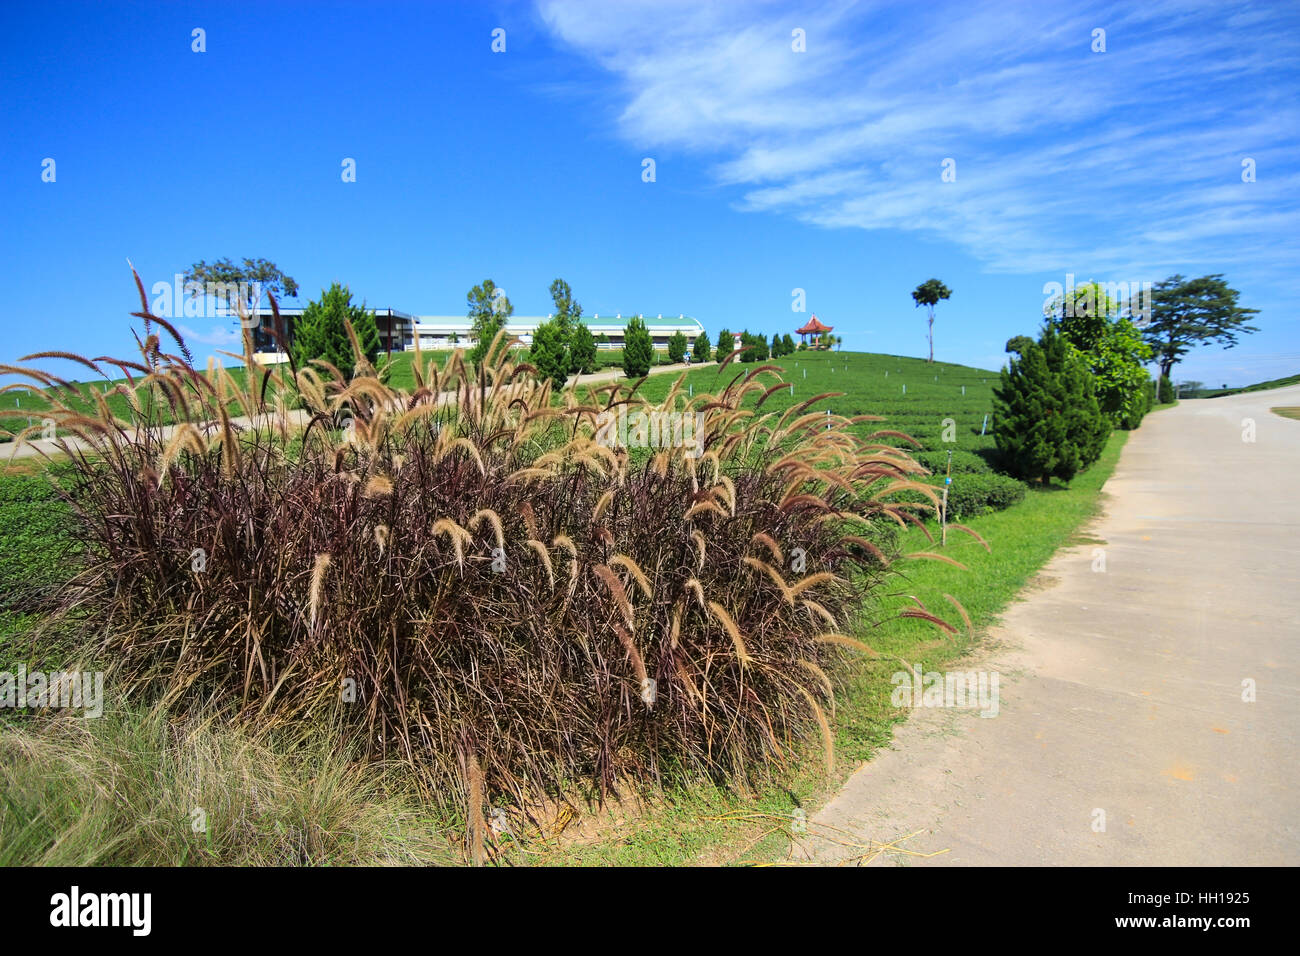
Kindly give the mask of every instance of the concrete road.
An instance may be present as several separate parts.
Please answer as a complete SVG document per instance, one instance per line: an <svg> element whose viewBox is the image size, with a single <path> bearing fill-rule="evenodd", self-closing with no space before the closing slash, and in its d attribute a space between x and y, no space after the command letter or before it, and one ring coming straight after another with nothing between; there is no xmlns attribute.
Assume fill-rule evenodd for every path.
<svg viewBox="0 0 1300 956"><path fill-rule="evenodd" d="M1270 413L1272 406L1300 406L1300 386L1226 398L1188 401L1151 415L1130 438L1105 492L1104 513L1088 530L1103 542L1061 550L965 668L1000 673L999 714L986 719L969 709L917 708L896 735L894 747L862 766L808 827L810 835L837 826L840 841L887 843L916 832L903 846L928 858L887 851L875 862L914 865L1300 865L1300 675L1296 654L1300 633L1300 423ZM859 857L864 852L809 837L792 855L829 862ZM1096 570L1099 547L1104 549L1104 571Z"/></svg>

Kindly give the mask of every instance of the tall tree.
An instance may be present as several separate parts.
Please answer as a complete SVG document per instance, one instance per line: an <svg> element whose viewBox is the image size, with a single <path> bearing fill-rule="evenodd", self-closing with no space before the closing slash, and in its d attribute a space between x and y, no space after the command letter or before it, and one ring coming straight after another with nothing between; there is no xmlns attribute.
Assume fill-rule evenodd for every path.
<svg viewBox="0 0 1300 956"><path fill-rule="evenodd" d="M237 315L241 305L246 313L267 303L258 301L262 292L270 292L278 298L293 298L297 296L299 285L274 263L264 258L245 258L238 265L226 256L209 264L204 260L194 263L183 275L184 284L197 283L203 290L202 294L211 294L229 310ZM255 348L269 345L273 337L269 330L264 330L259 326L254 330ZM295 333L293 324L288 323L279 331L290 347Z"/></svg>
<svg viewBox="0 0 1300 956"><path fill-rule="evenodd" d="M485 279L482 284L474 286L467 294L467 314L471 321L471 336L474 342L467 355L468 360L475 365L482 363L496 335L506 324L513 311L513 307L509 300L491 279Z"/></svg>
<svg viewBox="0 0 1300 956"><path fill-rule="evenodd" d="M1256 332L1259 328L1245 324L1258 310L1238 306L1239 291L1229 287L1221 274L1212 274L1193 279L1186 279L1181 275L1176 275L1156 284L1152 297L1152 319L1142 332L1154 351L1162 378L1169 377L1175 364L1194 346L1213 342L1232 349L1237 343L1239 335Z"/></svg>
<svg viewBox="0 0 1300 956"><path fill-rule="evenodd" d="M934 362L933 345L933 327L935 315L934 310L939 301L948 299L952 291L938 279L931 278L918 286L912 293L916 308L925 305L928 309L929 362Z"/></svg>
<svg viewBox="0 0 1300 956"><path fill-rule="evenodd" d="M581 371L572 354L572 338L575 331L581 323L582 306L574 300L571 287L563 278L557 278L552 283L549 290L554 306L554 315L569 353L567 358L570 375Z"/></svg>
<svg viewBox="0 0 1300 956"><path fill-rule="evenodd" d="M582 307L573 299L571 286L564 280L559 277L552 282L549 290L554 306L554 316L558 320L560 328L567 336L582 316Z"/></svg>
<svg viewBox="0 0 1300 956"><path fill-rule="evenodd" d="M295 362L300 368L319 358L337 367L346 379L351 379L360 363L347 333L346 324L350 323L361 347L363 361L374 367L381 347L380 337L372 312L352 303L350 290L336 281L321 294L320 299L308 303L299 319L292 346Z"/></svg>
<svg viewBox="0 0 1300 956"><path fill-rule="evenodd" d="M623 364L624 374L629 378L641 378L647 374L654 360L654 352L652 339L641 316L634 316L629 320L624 333Z"/></svg>
<svg viewBox="0 0 1300 956"><path fill-rule="evenodd" d="M229 307L233 309L236 304L236 290L243 292L242 304L246 307L251 307L257 290L268 291L279 297L297 297L298 286L294 279L285 274L272 262L263 258L244 258L240 266L227 257L209 264L201 260L190 267L182 277L186 284L195 282L210 290Z"/></svg>

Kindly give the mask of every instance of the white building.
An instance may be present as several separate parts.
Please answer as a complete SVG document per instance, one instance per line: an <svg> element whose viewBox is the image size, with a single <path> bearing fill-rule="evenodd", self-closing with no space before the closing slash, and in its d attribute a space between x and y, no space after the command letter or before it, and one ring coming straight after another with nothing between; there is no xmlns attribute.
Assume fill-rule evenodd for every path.
<svg viewBox="0 0 1300 956"><path fill-rule="evenodd" d="M472 322L467 316L418 316L392 309L374 309L374 313L383 351L413 350L417 334L422 349L469 348L472 344ZM642 315L655 348L664 349L673 335L680 331L686 338L690 350L704 329L699 320L682 315L675 318L658 315L652 318ZM623 348L625 327L632 314L625 318L617 312L614 317L584 316L582 320L596 340L597 349ZM530 345L536 328L552 316L511 316L507 324L507 331L521 340L525 346ZM271 316L269 310L260 310L259 315L262 321L256 333L256 346L259 351L276 351L274 341L270 334ZM302 313L302 309L279 309L291 340L293 325Z"/></svg>

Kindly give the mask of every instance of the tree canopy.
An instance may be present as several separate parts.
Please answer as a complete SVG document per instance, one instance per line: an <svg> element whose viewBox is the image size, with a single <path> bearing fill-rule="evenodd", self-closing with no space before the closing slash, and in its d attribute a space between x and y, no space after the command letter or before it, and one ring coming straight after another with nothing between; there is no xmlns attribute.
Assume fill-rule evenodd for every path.
<svg viewBox="0 0 1300 956"><path fill-rule="evenodd" d="M1260 310L1241 307L1238 303L1239 292L1227 285L1222 274L1213 274L1186 280L1180 273L1158 283L1152 293L1152 319L1143 330L1144 338L1154 351L1162 377L1169 377L1173 367L1193 346L1214 342L1230 349L1237 344L1240 335L1256 332L1258 328L1245 323Z"/></svg>
<svg viewBox="0 0 1300 956"><path fill-rule="evenodd" d="M513 306L502 290L490 279L485 279L482 283L473 287L467 294L467 314L471 321L471 333L474 343L467 354L467 360L476 365L482 363L496 335L506 324L513 311Z"/></svg>

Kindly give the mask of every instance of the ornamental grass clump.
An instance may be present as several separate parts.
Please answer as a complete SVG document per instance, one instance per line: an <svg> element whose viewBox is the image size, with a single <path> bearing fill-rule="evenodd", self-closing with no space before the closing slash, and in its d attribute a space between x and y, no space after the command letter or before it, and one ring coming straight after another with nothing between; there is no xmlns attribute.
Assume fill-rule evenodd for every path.
<svg viewBox="0 0 1300 956"><path fill-rule="evenodd" d="M765 400L783 386L777 366L721 366L717 393L688 395L678 386L653 409L627 383L559 391L512 357L511 342L500 333L475 369L456 351L440 364L415 351L411 391L390 388L360 352L350 380L324 361L268 369L256 365L247 336L243 382L219 366L197 371L176 330L143 306L139 361L43 354L126 375L130 416L116 417L102 397L95 416L58 401L64 381L30 370L50 399L74 473L67 493L86 564L63 598L114 670L109 683L180 707L217 705L258 724L342 720L378 755L418 765L463 803L470 828L482 834L484 801L583 792L601 799L623 780L655 781L681 772L744 780L787 757L808 733L830 742L829 713L838 655L873 651L845 632L856 608L882 586L893 560L879 529L916 523L921 505L894 500L909 489L934 500L919 465L887 441L894 433L859 434L868 418L827 417L816 396L779 414L764 411ZM903 613L951 627L920 608Z"/></svg>

